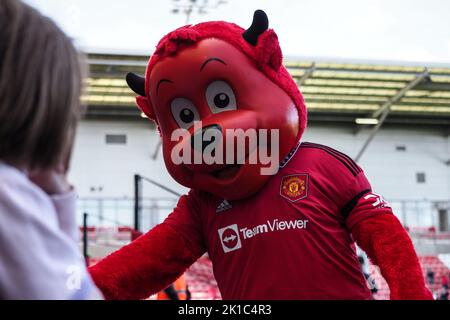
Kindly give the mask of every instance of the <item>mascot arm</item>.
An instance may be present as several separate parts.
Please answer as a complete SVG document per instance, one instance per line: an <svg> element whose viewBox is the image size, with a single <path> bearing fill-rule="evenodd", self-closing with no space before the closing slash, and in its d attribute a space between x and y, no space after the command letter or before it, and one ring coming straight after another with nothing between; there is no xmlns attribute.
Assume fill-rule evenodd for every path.
<svg viewBox="0 0 450 320"><path fill-rule="evenodd" d="M433 299L430 291L426 288L420 264L411 240L398 219L393 214L391 210L378 195L368 194L373 196L366 197L361 199L353 210L349 217L352 234L357 244L365 251L372 262L380 268L381 273L388 283L390 290L390 298L394 300L424 300Z"/></svg>
<svg viewBox="0 0 450 320"><path fill-rule="evenodd" d="M165 288L182 275L185 270L203 254L190 248L184 237L179 234L170 226L164 223L157 226L128 245L113 253L88 269L94 281L101 291L106 299L143 299Z"/></svg>
<svg viewBox="0 0 450 320"><path fill-rule="evenodd" d="M199 223L190 209L192 201L187 196L183 196L174 210L165 221L134 241L108 256L88 269L94 281L101 291L106 299L144 299L165 288L183 274L187 268L197 260L205 251L199 232Z"/></svg>

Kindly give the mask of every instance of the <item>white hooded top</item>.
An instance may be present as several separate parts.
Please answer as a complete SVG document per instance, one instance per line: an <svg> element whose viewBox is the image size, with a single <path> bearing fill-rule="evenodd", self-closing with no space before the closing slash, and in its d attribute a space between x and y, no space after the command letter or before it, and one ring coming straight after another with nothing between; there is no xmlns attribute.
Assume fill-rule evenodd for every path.
<svg viewBox="0 0 450 320"><path fill-rule="evenodd" d="M74 191L62 195L49 196L41 189L30 181L25 173L0 161L0 299L97 299L102 297L89 275L86 268L85 262L78 247L79 233L75 219L76 195Z"/></svg>

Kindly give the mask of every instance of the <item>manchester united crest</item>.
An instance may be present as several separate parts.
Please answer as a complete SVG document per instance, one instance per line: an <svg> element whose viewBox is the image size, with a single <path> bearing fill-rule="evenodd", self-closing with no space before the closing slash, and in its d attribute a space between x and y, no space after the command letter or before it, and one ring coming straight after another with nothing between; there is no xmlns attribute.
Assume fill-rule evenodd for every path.
<svg viewBox="0 0 450 320"><path fill-rule="evenodd" d="M280 195L285 198L292 202L295 202L299 200L303 199L307 197L308 189L308 174L304 173L296 174L283 177L281 181L280 191Z"/></svg>

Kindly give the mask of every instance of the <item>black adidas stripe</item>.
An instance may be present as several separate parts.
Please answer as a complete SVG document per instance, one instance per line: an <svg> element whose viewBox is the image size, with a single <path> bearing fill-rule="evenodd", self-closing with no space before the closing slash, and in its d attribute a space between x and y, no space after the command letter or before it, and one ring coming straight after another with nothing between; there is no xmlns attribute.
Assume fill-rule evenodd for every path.
<svg viewBox="0 0 450 320"><path fill-rule="evenodd" d="M315 146L329 150L331 152L335 153L339 155L343 158L354 168L356 172L361 172L362 170L357 164L354 160L347 155L337 150L327 146L319 144L307 142L305 142L305 144L311 146Z"/></svg>
<svg viewBox="0 0 450 320"><path fill-rule="evenodd" d="M300 147L318 149L324 151L332 156L339 161L355 176L362 171L360 167L350 158L344 154L339 152L338 151L328 147L322 145L311 143L303 142Z"/></svg>
<svg viewBox="0 0 450 320"><path fill-rule="evenodd" d="M356 172L362 172L362 170L357 164L354 160L345 154L337 150L333 149L329 147L326 147L331 150L339 154L343 157L355 168Z"/></svg>
<svg viewBox="0 0 450 320"><path fill-rule="evenodd" d="M361 172L362 170L356 163L354 160L345 154L339 151L327 146L319 144L307 142L304 142L307 144L311 146L315 146L329 150L331 152L335 153L339 155L343 158L352 166L357 173Z"/></svg>
<svg viewBox="0 0 450 320"><path fill-rule="evenodd" d="M345 221L349 215L356 205L361 197L370 192L372 191L369 189L367 189L362 191L352 198L340 211L341 211L341 214L343 217Z"/></svg>
<svg viewBox="0 0 450 320"><path fill-rule="evenodd" d="M355 176L357 175L353 167L352 167L344 160L334 154L323 148L315 147L317 146L312 146L302 145L301 148L307 148L318 149L323 151L327 153L332 156L339 161Z"/></svg>

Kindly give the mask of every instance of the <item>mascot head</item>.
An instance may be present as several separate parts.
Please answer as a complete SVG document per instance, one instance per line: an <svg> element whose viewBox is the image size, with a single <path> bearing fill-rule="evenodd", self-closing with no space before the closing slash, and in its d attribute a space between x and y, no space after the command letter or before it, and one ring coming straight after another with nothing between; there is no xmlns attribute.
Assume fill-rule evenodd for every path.
<svg viewBox="0 0 450 320"><path fill-rule="evenodd" d="M306 110L303 98L296 84L282 64L282 54L275 31L268 29L268 19L264 11L258 10L254 13L252 25L246 30L234 24L220 21L185 26L171 32L161 39L149 62L144 79L130 72L127 76L127 83L137 95L136 101L141 110L151 119L155 121L161 134L164 160L167 168L172 177L184 186L208 192L225 199L232 200L248 197L258 191L278 169L280 162L287 158L298 144L306 125ZM264 172L270 165L276 169Z"/></svg>

